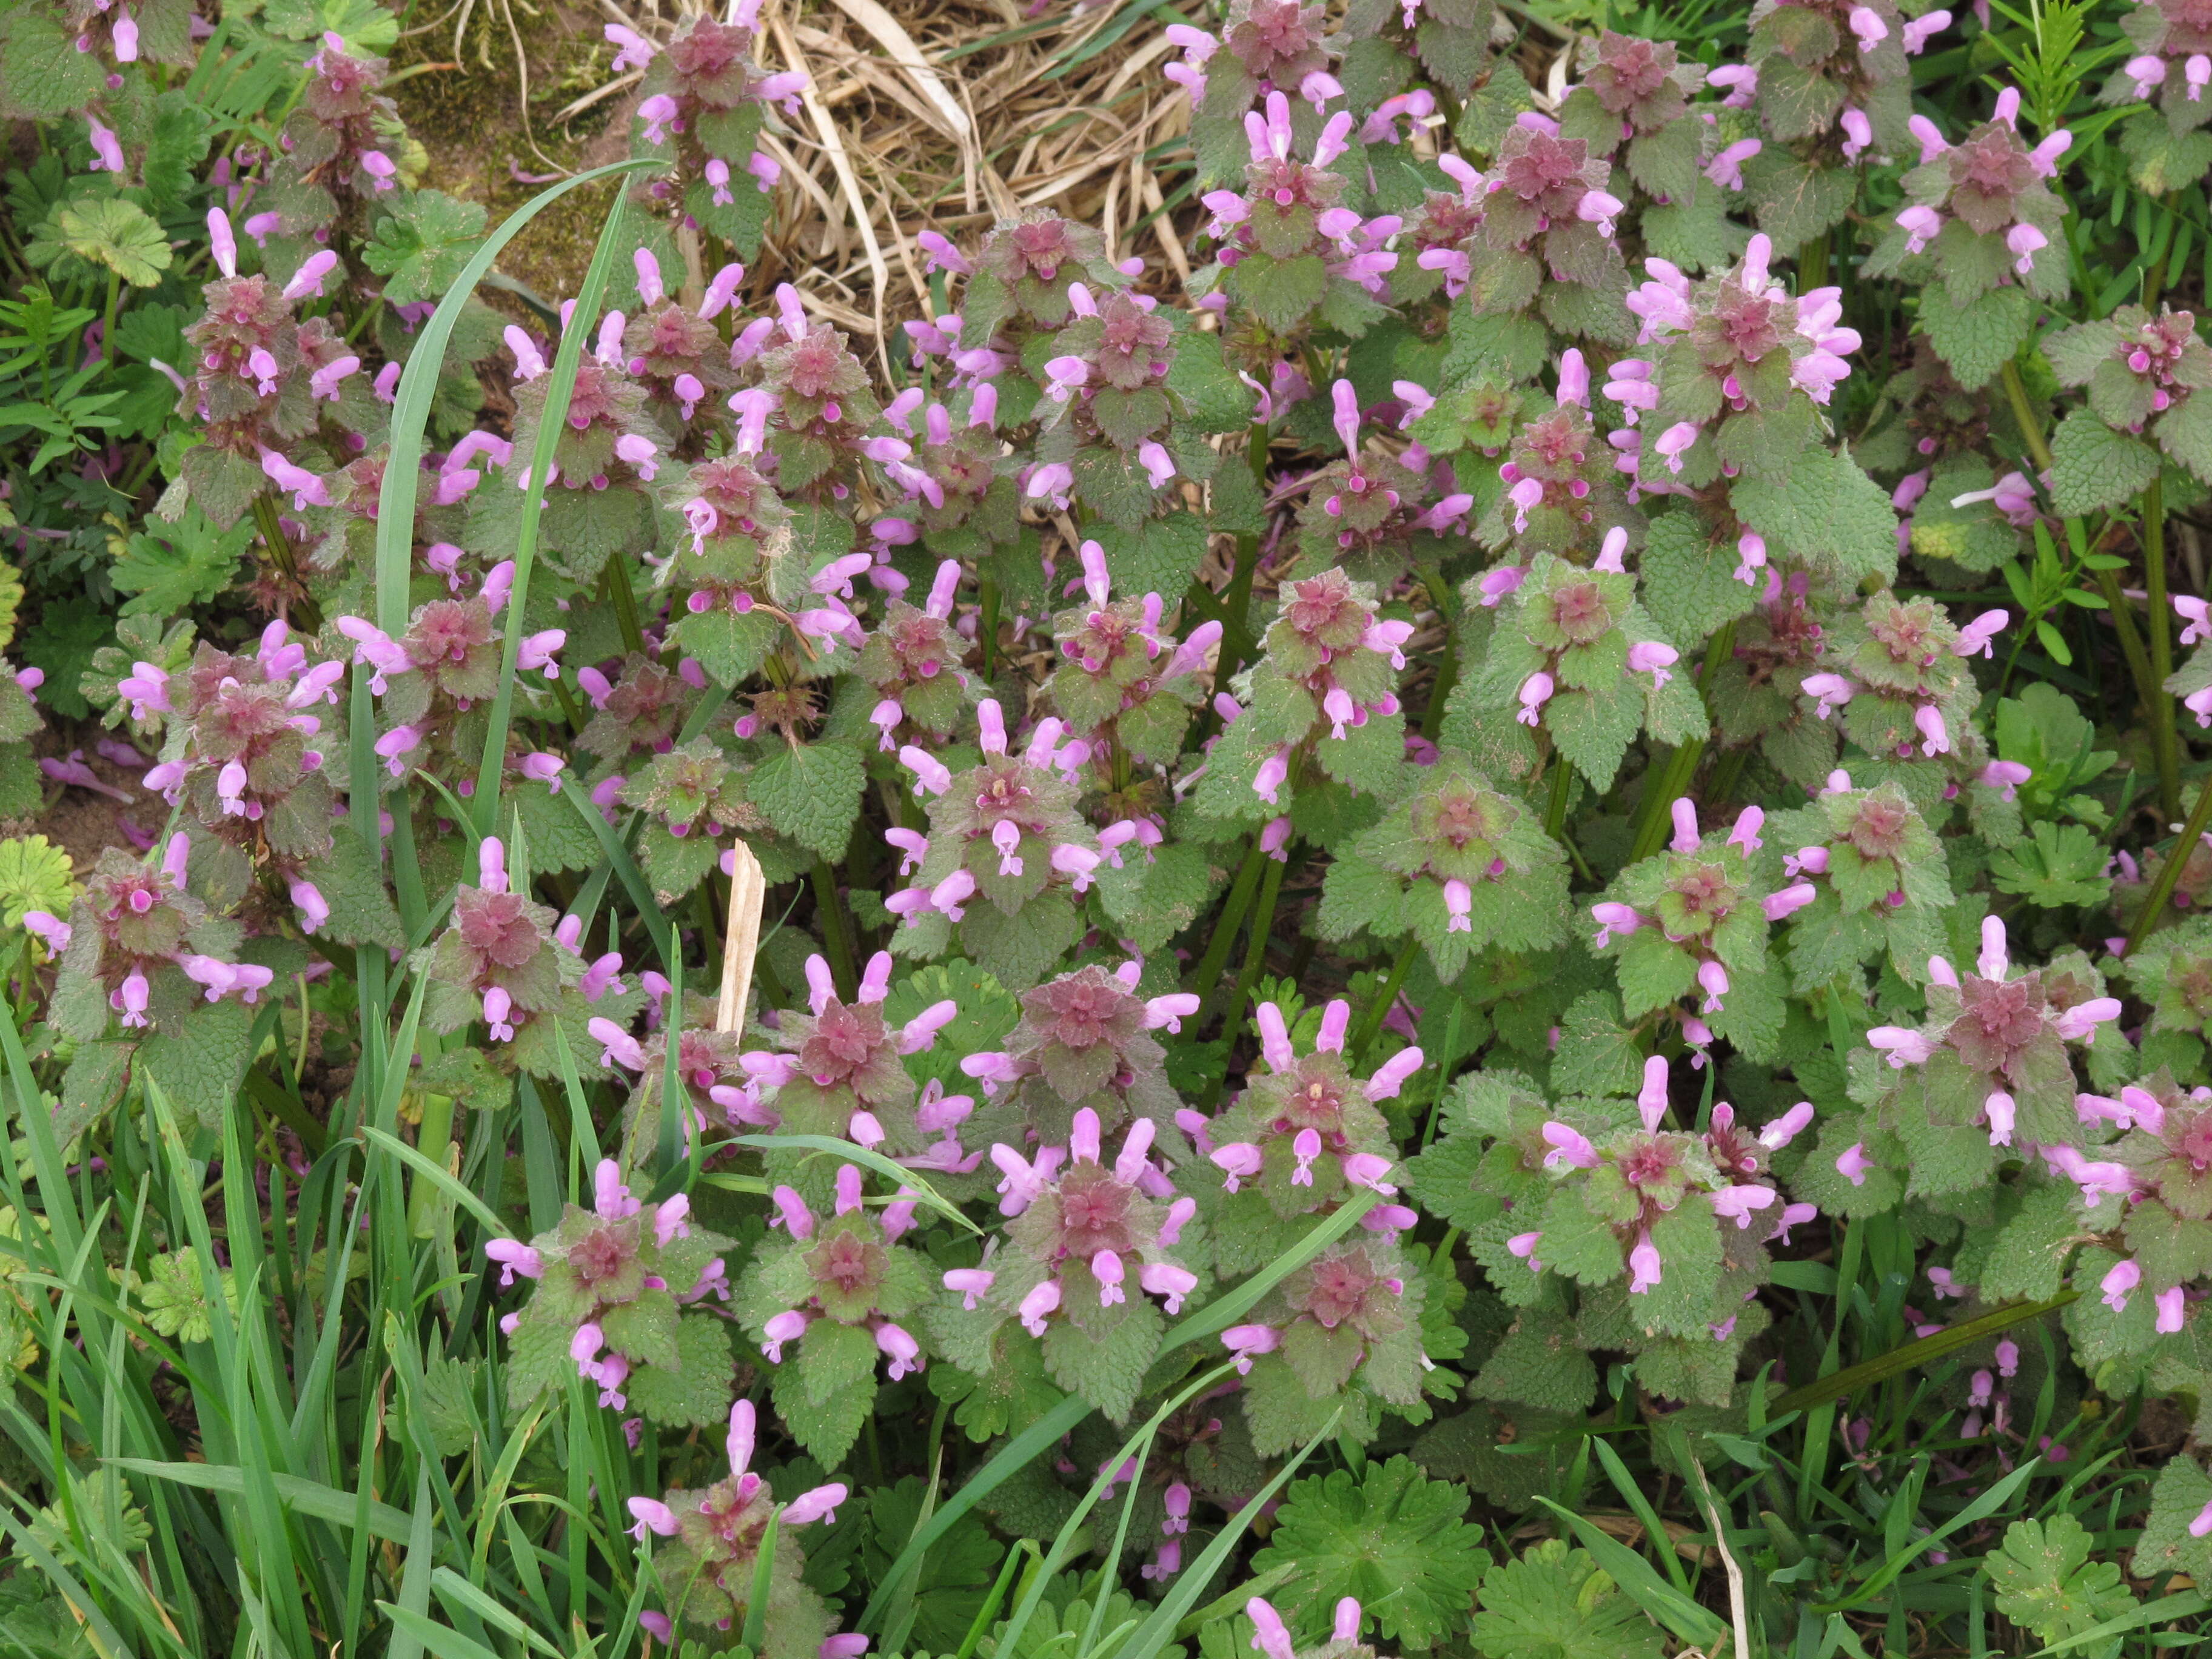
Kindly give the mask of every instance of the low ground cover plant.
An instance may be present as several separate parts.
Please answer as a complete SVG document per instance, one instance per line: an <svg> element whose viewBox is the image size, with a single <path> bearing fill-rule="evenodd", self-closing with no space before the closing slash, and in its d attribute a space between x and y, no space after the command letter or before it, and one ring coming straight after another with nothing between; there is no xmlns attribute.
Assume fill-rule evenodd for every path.
<svg viewBox="0 0 2212 1659"><path fill-rule="evenodd" d="M2212 637L2202 561L2212 517L2210 12L2193 0L1961 9L1810 0L1617 10L1253 0L1034 22L1147 47L1180 106L1153 258L1054 202L902 230L930 307L857 333L803 283L754 276L813 98L759 4L605 25L626 149L501 222L440 185L404 118L417 20L366 3L11 1L0 17L6 173L0 811L8 1019L0 1022L0 1648L27 1655L911 1656L1790 1655L2145 1654L2200 1642L2212 1607ZM592 200L600 229L575 294L485 283L550 204Z"/></svg>

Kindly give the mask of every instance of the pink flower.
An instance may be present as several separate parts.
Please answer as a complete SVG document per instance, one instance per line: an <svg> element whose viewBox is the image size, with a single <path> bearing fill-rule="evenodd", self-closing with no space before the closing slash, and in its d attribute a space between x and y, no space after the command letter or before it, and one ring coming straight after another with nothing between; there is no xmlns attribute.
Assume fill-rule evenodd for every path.
<svg viewBox="0 0 2212 1659"><path fill-rule="evenodd" d="M1628 1258L1632 1278L1629 1288L1630 1294L1644 1294L1662 1281L1662 1265L1659 1253L1648 1231L1640 1235Z"/></svg>
<svg viewBox="0 0 2212 1659"><path fill-rule="evenodd" d="M1863 1186L1869 1170L1874 1167L1871 1160L1867 1157L1863 1142L1855 1143L1835 1160L1835 1169L1856 1188Z"/></svg>
<svg viewBox="0 0 2212 1659"><path fill-rule="evenodd" d="M1723 189L1741 191L1744 187L1741 168L1743 163L1759 154L1763 147L1761 140L1754 137L1740 140L1723 148L1705 168L1705 176Z"/></svg>
<svg viewBox="0 0 2212 1659"><path fill-rule="evenodd" d="M1231 1327L1222 1332L1221 1340L1235 1358L1239 1374L1249 1375L1254 1358L1275 1351L1279 1345L1279 1334L1268 1325L1254 1323Z"/></svg>
<svg viewBox="0 0 2212 1659"><path fill-rule="evenodd" d="M1543 1162L1547 1168L1557 1169L1564 1164L1587 1170L1597 1168L1601 1159L1589 1139L1567 1125L1552 1120L1543 1126L1542 1139L1552 1150L1546 1154Z"/></svg>

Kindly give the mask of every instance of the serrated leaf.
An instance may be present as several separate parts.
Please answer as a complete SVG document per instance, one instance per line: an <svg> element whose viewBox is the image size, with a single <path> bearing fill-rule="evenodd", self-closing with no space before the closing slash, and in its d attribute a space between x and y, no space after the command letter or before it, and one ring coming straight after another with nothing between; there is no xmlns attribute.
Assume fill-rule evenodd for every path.
<svg viewBox="0 0 2212 1659"><path fill-rule="evenodd" d="M2160 463L2156 452L2142 440L2109 428L2090 410L2077 408L2062 422L2052 438L2052 501L2058 513L2071 517L2106 510L2130 500L2159 475Z"/></svg>
<svg viewBox="0 0 2212 1659"><path fill-rule="evenodd" d="M2033 319L2033 302L2025 290L2015 286L1994 289L1962 305L1954 304L1947 291L1930 287L1922 290L1920 326L1940 357L1948 365L1960 386L1970 390L1985 386L2021 346Z"/></svg>
<svg viewBox="0 0 2212 1659"><path fill-rule="evenodd" d="M788 745L765 758L747 779L748 794L778 831L827 860L841 856L858 815L866 781L865 767L857 751L841 744L825 742L807 745Z"/></svg>
<svg viewBox="0 0 2212 1659"><path fill-rule="evenodd" d="M110 569L110 580L118 591L131 596L120 608L124 617L148 613L168 618L219 596L232 585L246 548L257 533L251 520L242 520L227 531L218 531L195 503L173 528L155 514L144 520L145 530L130 534L125 552Z"/></svg>

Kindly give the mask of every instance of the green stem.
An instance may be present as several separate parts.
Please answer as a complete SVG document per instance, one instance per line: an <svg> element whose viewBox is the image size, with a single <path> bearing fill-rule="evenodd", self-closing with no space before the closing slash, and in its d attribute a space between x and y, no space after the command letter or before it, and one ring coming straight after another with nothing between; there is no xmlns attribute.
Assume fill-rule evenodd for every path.
<svg viewBox="0 0 2212 1659"><path fill-rule="evenodd" d="M1438 565L1429 562L1418 568L1418 574L1446 629L1444 647L1419 726L1421 736L1434 741L1443 720L1449 698L1459 678L1458 639L1452 592Z"/></svg>
<svg viewBox="0 0 2212 1659"><path fill-rule="evenodd" d="M1401 945L1382 988L1363 1019L1357 1040L1348 1047L1356 1068L1364 1069L1370 1050L1380 1033L1389 1010L1395 1003L1419 947L1419 935L1411 933Z"/></svg>
<svg viewBox="0 0 2212 1659"><path fill-rule="evenodd" d="M618 628L627 652L645 655L647 647L641 630L636 603L626 568L619 553L610 556L604 568L604 592L613 606Z"/></svg>
<svg viewBox="0 0 2212 1659"><path fill-rule="evenodd" d="M2015 362L2008 360L2003 365L2000 374L2016 422L2039 470L2048 470L2052 465L2052 453L2031 406Z"/></svg>
<svg viewBox="0 0 2212 1659"><path fill-rule="evenodd" d="M1547 807L1545 827L1547 833L1555 840L1564 839L1564 826L1571 794L1571 767L1565 757L1554 750L1552 759L1553 773Z"/></svg>
<svg viewBox="0 0 2212 1659"><path fill-rule="evenodd" d="M2179 878L2193 850L2212 821L2212 778L2201 784L2195 805L2175 846L2167 855L2128 936L2125 955L2131 957L2162 918Z"/></svg>
<svg viewBox="0 0 2212 1659"><path fill-rule="evenodd" d="M858 982L852 939L852 926L837 889L836 876L826 861L817 856L810 872L824 939L825 950L840 997L848 1002L856 994Z"/></svg>
<svg viewBox="0 0 2212 1659"><path fill-rule="evenodd" d="M1243 1015L1245 1001L1261 971L1288 858L1278 861L1270 860L1263 880L1258 911L1248 938L1245 957L1225 1012L1223 1030L1224 1037L1233 1047L1235 1035ZM1225 1079L1225 1073L1211 1085L1203 1109L1210 1111L1218 1100Z"/></svg>
<svg viewBox="0 0 2212 1659"><path fill-rule="evenodd" d="M455 1103L452 1097L434 1094L422 1096L422 1113L417 1136L417 1150L440 1169L447 1168ZM443 1226L441 1211L448 1202L441 1190L427 1178L418 1176L412 1182L410 1206L410 1229L415 1238L424 1239L437 1237Z"/></svg>
<svg viewBox="0 0 2212 1659"><path fill-rule="evenodd" d="M2159 774L2160 807L2167 823L2179 816L2179 746L2173 699L2165 687L2172 670L2166 586L2166 552L2162 478L2154 477L2142 493L2142 533L2149 641L2149 702L2147 708L2151 722L2154 754Z"/></svg>
<svg viewBox="0 0 2212 1659"><path fill-rule="evenodd" d="M1203 998L1198 1021L1201 1026L1209 1013L1239 927L1249 906L1267 857L1255 840L1237 874L1223 910L1214 922L1212 933L1191 985Z"/></svg>
<svg viewBox="0 0 2212 1659"><path fill-rule="evenodd" d="M111 268L107 275L104 307L101 350L104 362L112 368L117 360L115 337L119 300L120 281L118 273Z"/></svg>
<svg viewBox="0 0 2212 1659"><path fill-rule="evenodd" d="M1655 854L1667 834L1672 801L1689 791L1710 739L1701 737L1677 747L1669 757L1655 792L1650 789L1641 805L1636 837L1629 857L1632 863ZM1721 665L1732 652L1735 622L1730 621L1712 635L1695 679L1701 690L1709 690Z"/></svg>
<svg viewBox="0 0 2212 1659"><path fill-rule="evenodd" d="M317 632L323 626L319 608L307 594L299 574L295 552L281 525L277 495L272 491L264 491L253 500L252 514L270 556L295 592L289 607L295 623L305 632Z"/></svg>
<svg viewBox="0 0 2212 1659"><path fill-rule="evenodd" d="M2129 666L2146 720L2156 723L2156 699L2161 688L2154 675L2151 659L2138 631L2131 605L2121 588L2116 571L2100 569L2092 572L2113 620L2124 657ZM2157 736L2153 732L2154 754L2157 754ZM2161 792L2165 784L2161 766Z"/></svg>

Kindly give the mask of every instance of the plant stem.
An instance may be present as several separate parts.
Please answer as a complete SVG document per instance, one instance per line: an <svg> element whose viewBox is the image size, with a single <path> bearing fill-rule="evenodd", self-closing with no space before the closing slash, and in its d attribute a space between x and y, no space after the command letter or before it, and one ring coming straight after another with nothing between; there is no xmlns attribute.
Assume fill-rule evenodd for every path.
<svg viewBox="0 0 2212 1659"><path fill-rule="evenodd" d="M264 491L253 500L251 513L270 555L294 591L289 607L296 623L305 632L318 632L323 624L319 608L308 595L300 578L295 552L281 525L277 495L272 491Z"/></svg>
<svg viewBox="0 0 2212 1659"><path fill-rule="evenodd" d="M2145 563L2149 642L2149 680L2147 711L2151 721L2154 754L2159 774L2160 809L2168 823L2179 816L2179 750L2173 700L2165 685L2172 671L2167 597L2162 478L2154 477L2143 491L2142 535Z"/></svg>
<svg viewBox="0 0 2212 1659"><path fill-rule="evenodd" d="M2125 954L2131 958L2143 940L2154 931L2167 906L2182 870L2212 820L2212 779L2201 784L2194 806L2174 848L2167 856L2129 933Z"/></svg>
<svg viewBox="0 0 2212 1659"><path fill-rule="evenodd" d="M2001 377L2018 427L2039 469L2046 470L2052 465L2052 453L2030 405L2016 363L2008 359L2002 366Z"/></svg>
<svg viewBox="0 0 2212 1659"><path fill-rule="evenodd" d="M1244 1004L1261 969L1288 860L1270 860L1263 879L1258 908L1248 937L1244 959L1224 1013L1224 1035L1231 1042L1243 1012ZM1218 1095L1222 1083L1216 1081L1207 1103L1209 1108Z"/></svg>
<svg viewBox="0 0 2212 1659"><path fill-rule="evenodd" d="M1459 666L1455 611L1452 592L1437 563L1431 562L1418 567L1418 574L1446 629L1443 650L1419 726L1421 736L1434 740L1444 717L1448 700L1459 678Z"/></svg>
<svg viewBox="0 0 2212 1659"><path fill-rule="evenodd" d="M852 941L852 927L838 890L836 875L825 860L817 856L811 872L826 952L840 997L848 1001L855 995L858 983Z"/></svg>
<svg viewBox="0 0 2212 1659"><path fill-rule="evenodd" d="M1394 1005L1420 945L1418 934L1409 934L1400 947L1377 997L1363 1018L1357 1040L1348 1047L1356 1068L1364 1069L1369 1052L1379 1035L1390 1008Z"/></svg>
<svg viewBox="0 0 2212 1659"><path fill-rule="evenodd" d="M645 654L647 648L641 630L635 595L619 554L610 556L603 570L603 584L606 596L614 608L618 628L627 652Z"/></svg>
<svg viewBox="0 0 2212 1659"><path fill-rule="evenodd" d="M1202 1006L1198 1019L1201 1026L1209 1013L1238 928L1249 908L1267 858L1255 838L1236 876L1223 910L1216 920L1206 951L1190 985L1202 996Z"/></svg>
<svg viewBox="0 0 2212 1659"><path fill-rule="evenodd" d="M422 1097L422 1111L417 1135L417 1150L441 1170L447 1167L455 1103L452 1097L428 1093ZM444 1196L440 1188L428 1179L418 1176L412 1181L410 1206L410 1229L415 1238L428 1238L437 1236L441 1228L441 1211Z"/></svg>
<svg viewBox="0 0 2212 1659"><path fill-rule="evenodd" d="M1555 749L1553 757L1553 773L1547 807L1545 825L1547 833L1555 840L1564 840L1565 823L1571 787L1571 766Z"/></svg>
<svg viewBox="0 0 2212 1659"><path fill-rule="evenodd" d="M979 605L978 637L981 648L981 669L987 684L994 673L1000 605L1000 596L996 583L985 577L979 583Z"/></svg>

